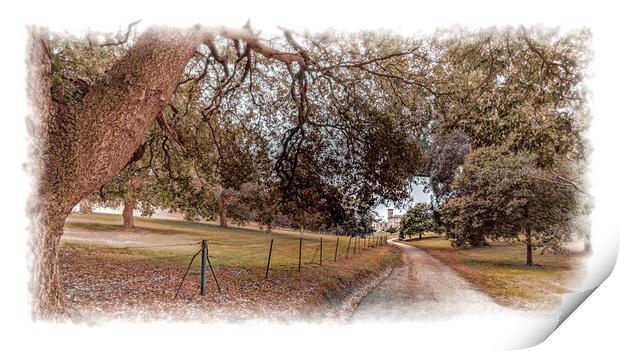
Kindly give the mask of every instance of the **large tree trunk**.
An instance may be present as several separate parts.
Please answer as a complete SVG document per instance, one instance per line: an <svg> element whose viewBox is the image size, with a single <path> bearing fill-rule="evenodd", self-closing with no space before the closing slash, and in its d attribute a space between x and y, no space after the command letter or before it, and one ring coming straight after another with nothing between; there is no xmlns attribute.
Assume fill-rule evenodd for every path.
<svg viewBox="0 0 620 351"><path fill-rule="evenodd" d="M225 195L226 190L222 189L220 193L219 200L219 205L220 209L219 218L220 226L223 227L228 227L228 223L227 218L228 210L227 205L228 207L228 203L226 200L226 193Z"/></svg>
<svg viewBox="0 0 620 351"><path fill-rule="evenodd" d="M223 227L228 227L227 214L227 210L228 209L224 208L220 210L219 218L220 226Z"/></svg>
<svg viewBox="0 0 620 351"><path fill-rule="evenodd" d="M55 318L67 311L58 269L58 247L65 219L75 205L83 198L106 183L123 168L142 141L146 131L169 100L183 74L185 66L195 52L201 40L199 27L188 31L148 30L141 35L128 53L113 66L99 82L92 87L79 103L69 106L54 102L51 97L51 51L46 32L33 27L29 49L29 98L32 110L28 124L33 134L30 171L36 178L36 188L31 196L33 265L31 281L33 304L33 317L38 318Z"/></svg>
<svg viewBox="0 0 620 351"><path fill-rule="evenodd" d="M127 192L125 197L123 201L123 210L122 214L123 220L123 227L127 229L134 228L134 219L133 212L135 207L137 195L140 190L144 184L144 180L141 176L137 176L139 177L129 179L127 186Z"/></svg>
<svg viewBox="0 0 620 351"><path fill-rule="evenodd" d="M134 227L134 218L133 214L134 206L134 201L130 199L124 201L124 205L122 213L123 221L123 227L127 229L135 228Z"/></svg>
<svg viewBox="0 0 620 351"><path fill-rule="evenodd" d="M31 252L33 263L31 270L32 277L30 283L31 292L33 296L33 317L63 318L68 317L70 312L66 305L66 301L60 279L58 252L59 243L63 232L64 220L69 213L59 213L50 209L55 205L48 202L39 202L40 208L34 210L32 221Z"/></svg>
<svg viewBox="0 0 620 351"><path fill-rule="evenodd" d="M532 266L533 265L532 238L531 233L531 229L527 227L526 232L526 239L527 253L527 257L526 261L528 266Z"/></svg>

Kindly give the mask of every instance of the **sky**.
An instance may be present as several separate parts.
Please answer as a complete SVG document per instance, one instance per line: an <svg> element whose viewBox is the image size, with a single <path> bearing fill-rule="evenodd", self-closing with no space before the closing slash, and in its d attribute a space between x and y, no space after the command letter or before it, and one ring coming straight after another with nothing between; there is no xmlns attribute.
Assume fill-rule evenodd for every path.
<svg viewBox="0 0 620 351"><path fill-rule="evenodd" d="M413 189L412 193L413 197L413 202L406 204L405 207L400 209L391 204L387 206L383 205L380 205L375 208L375 210L379 215L383 219L387 219L387 208L394 208L394 214L404 214L408 207L412 206L413 204L421 202L430 203L430 193L424 192L424 184L413 185Z"/></svg>

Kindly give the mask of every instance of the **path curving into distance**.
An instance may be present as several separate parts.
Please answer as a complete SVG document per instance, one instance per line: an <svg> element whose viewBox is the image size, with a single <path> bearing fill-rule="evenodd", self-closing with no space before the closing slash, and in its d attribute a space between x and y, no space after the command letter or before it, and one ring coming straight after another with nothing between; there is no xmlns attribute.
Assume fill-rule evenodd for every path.
<svg viewBox="0 0 620 351"><path fill-rule="evenodd" d="M412 246L399 243L391 239L390 243L402 249L403 259L403 265L392 270L391 274L367 294L359 303L351 316L351 322L368 321L404 321L441 320L463 315L474 315L500 312L509 310L497 304L488 296L480 291L450 268L423 251Z"/></svg>

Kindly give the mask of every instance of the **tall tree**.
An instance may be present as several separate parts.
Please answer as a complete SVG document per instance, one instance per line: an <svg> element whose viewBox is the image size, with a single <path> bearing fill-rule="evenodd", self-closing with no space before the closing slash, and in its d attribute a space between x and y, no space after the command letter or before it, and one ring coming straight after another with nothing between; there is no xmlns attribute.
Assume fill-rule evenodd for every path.
<svg viewBox="0 0 620 351"><path fill-rule="evenodd" d="M426 203L416 203L415 205L409 208L401 220L400 234L410 236L417 235L420 241L423 233L433 230L434 227L432 207Z"/></svg>
<svg viewBox="0 0 620 351"><path fill-rule="evenodd" d="M150 30L141 35L126 55L107 72L104 79L92 85L79 102L70 105L52 98L52 51L46 32L35 28L31 33L30 50L30 83L29 96L31 101L35 143L32 148L38 184L32 198L33 228L33 275L31 283L34 296L33 313L37 316L45 315L50 312L65 313L65 303L58 270L58 247L65 219L75 205L83 198L102 185L120 171L140 144L148 127L155 117L167 103L183 73L187 61L192 57L200 40L197 30L188 31Z"/></svg>
<svg viewBox="0 0 620 351"><path fill-rule="evenodd" d="M536 155L523 153L517 154L508 150L489 147L476 149L467 157L463 170L454 181L456 196L450 199L444 207L448 230L447 234L454 246L459 247L486 245L488 239L502 238L516 240L524 240L526 245L526 265L533 265L532 251L536 246L546 250L561 251L563 242L575 236L575 218L579 212L580 204L579 192L570 185L559 182L536 166Z"/></svg>

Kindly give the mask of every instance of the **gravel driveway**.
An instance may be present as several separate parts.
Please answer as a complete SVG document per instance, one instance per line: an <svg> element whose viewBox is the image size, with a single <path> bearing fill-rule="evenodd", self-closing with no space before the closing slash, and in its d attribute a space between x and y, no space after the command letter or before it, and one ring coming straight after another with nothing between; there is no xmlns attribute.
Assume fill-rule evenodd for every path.
<svg viewBox="0 0 620 351"><path fill-rule="evenodd" d="M403 265L393 270L390 275L361 300L351 317L351 321L374 321L439 320L453 317L463 314L470 315L508 311L503 307L498 305L488 296L480 291L450 268L421 250L411 246L392 241L393 245L399 246L403 251Z"/></svg>

